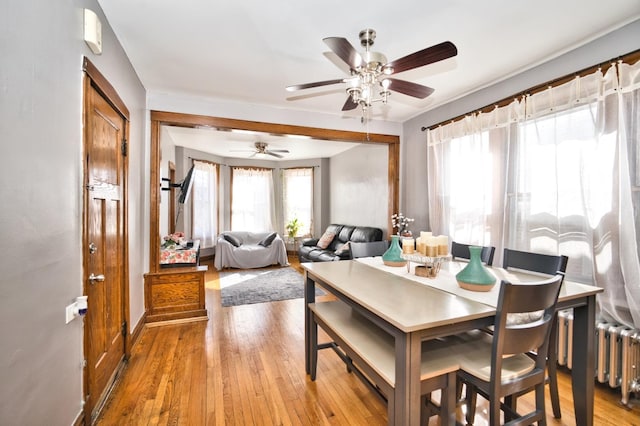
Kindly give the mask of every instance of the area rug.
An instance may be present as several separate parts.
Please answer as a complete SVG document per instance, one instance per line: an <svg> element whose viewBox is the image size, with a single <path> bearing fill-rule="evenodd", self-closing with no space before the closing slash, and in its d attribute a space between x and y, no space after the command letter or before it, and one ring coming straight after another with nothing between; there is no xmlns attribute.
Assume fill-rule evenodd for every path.
<svg viewBox="0 0 640 426"><path fill-rule="evenodd" d="M240 270L220 271L221 302L223 307L260 303L300 298L304 297L303 275L290 267L272 269ZM316 295L322 295L325 293L320 289L316 288Z"/></svg>

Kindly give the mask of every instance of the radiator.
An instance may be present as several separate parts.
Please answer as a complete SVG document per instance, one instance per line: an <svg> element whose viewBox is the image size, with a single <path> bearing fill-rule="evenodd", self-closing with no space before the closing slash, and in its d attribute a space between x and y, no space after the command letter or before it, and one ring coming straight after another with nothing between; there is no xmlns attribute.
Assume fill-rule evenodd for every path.
<svg viewBox="0 0 640 426"><path fill-rule="evenodd" d="M620 388L622 396L621 403L628 406L630 394L640 392L640 329L633 329L621 325L604 322L597 322L596 327L595 345L596 363L596 381L607 384L613 388ZM558 364L571 369L572 365L573 335L573 314L571 310L558 312L558 344L557 348Z"/></svg>

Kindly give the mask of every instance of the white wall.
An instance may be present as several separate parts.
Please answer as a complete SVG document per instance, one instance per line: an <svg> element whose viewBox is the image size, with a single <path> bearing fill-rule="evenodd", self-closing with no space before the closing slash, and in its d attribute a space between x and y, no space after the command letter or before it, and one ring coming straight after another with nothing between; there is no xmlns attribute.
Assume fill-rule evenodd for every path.
<svg viewBox="0 0 640 426"><path fill-rule="evenodd" d="M79 318L65 325L65 307L83 292L82 275L82 59L85 54L109 80L131 112L131 135L129 156L130 198L131 313L134 324L143 313L142 271L146 239L145 226L147 185L144 181L146 147L145 140L145 91L105 20L95 0L53 1L4 0L0 17L0 140L3 162L0 172L0 194L4 203L0 213L0 232L4 249L0 261L0 378L0 425L70 425L82 410L82 391L83 327ZM104 52L101 56L93 55L82 40L83 7L93 8L103 20Z"/></svg>
<svg viewBox="0 0 640 426"><path fill-rule="evenodd" d="M378 227L386 231L388 222L388 145L361 145L331 158L330 183L330 219L332 223Z"/></svg>
<svg viewBox="0 0 640 426"><path fill-rule="evenodd" d="M640 20L639 20L544 64L458 100L417 116L403 124L401 151L401 193L400 205L406 215L415 219L414 229L429 230L428 213L428 197L426 185L427 172L426 159L427 161L426 133L421 130L423 126L427 127L475 110L543 83L601 63L607 63L611 60L638 49L640 37Z"/></svg>

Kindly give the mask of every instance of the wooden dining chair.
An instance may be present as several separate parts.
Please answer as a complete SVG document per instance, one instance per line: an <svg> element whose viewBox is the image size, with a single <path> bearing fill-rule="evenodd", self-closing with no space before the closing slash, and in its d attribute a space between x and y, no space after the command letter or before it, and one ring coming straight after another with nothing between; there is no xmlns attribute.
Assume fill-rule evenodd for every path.
<svg viewBox="0 0 640 426"><path fill-rule="evenodd" d="M548 349L552 325L559 293L564 274L557 274L551 278L532 283L520 284L511 283L504 280L501 282L493 335L479 331L456 337L467 341L450 349L451 356L456 356L461 364L458 376L467 386L466 398L467 408L466 419L468 424L473 424L475 415L476 399L478 393L489 401L489 424L493 426L500 424L502 410L507 425L532 424L537 421L539 425L546 425L544 390ZM535 389L535 410L525 414L520 414L507 402L508 396ZM510 315L527 313L540 312L528 322L513 323L507 319Z"/></svg>
<svg viewBox="0 0 640 426"><path fill-rule="evenodd" d="M565 274L569 257L562 255L552 255L508 249L504 249L503 258L503 268L535 272L548 275L554 275L558 272ZM547 380L549 384L549 388L553 414L555 418L561 418L561 413L558 389L557 372L557 314L553 320L549 347L547 367ZM512 396L511 403L515 410L518 394Z"/></svg>
<svg viewBox="0 0 640 426"><path fill-rule="evenodd" d="M458 258L470 260L470 253L469 249L470 245L459 243L455 241L452 241L451 250L452 260ZM481 261L487 265L492 266L495 251L495 247L491 246L482 246L481 257Z"/></svg>

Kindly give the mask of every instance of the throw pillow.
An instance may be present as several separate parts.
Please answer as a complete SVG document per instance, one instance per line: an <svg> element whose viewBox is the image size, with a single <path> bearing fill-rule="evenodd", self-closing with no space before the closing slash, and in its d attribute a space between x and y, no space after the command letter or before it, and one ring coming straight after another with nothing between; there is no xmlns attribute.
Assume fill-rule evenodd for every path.
<svg viewBox="0 0 640 426"><path fill-rule="evenodd" d="M274 232L268 235L258 243L260 245L265 247L269 247L275 238L277 234Z"/></svg>
<svg viewBox="0 0 640 426"><path fill-rule="evenodd" d="M335 233L331 232L325 232L320 239L317 244L318 247L322 249L326 249L333 240L335 236Z"/></svg>
<svg viewBox="0 0 640 426"><path fill-rule="evenodd" d="M340 256L344 255L348 253L350 249L350 242L346 242L341 246L334 252L336 255Z"/></svg>
<svg viewBox="0 0 640 426"><path fill-rule="evenodd" d="M224 239L236 247L238 247L242 245L243 241L239 238L229 234L223 234Z"/></svg>

